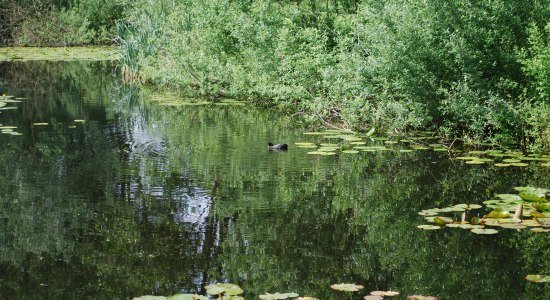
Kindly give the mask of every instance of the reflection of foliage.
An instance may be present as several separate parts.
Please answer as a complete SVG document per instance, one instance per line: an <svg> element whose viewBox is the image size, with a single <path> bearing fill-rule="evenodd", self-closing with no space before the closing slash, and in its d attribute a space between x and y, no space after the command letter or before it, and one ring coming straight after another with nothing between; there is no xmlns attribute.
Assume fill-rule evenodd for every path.
<svg viewBox="0 0 550 300"><path fill-rule="evenodd" d="M224 204L215 206L217 217L228 230L224 238L220 260L224 267L223 274L214 270L209 274L217 279L244 280L243 289L260 295L267 289L290 289L326 298L335 297L325 290L335 279L352 280L385 289L396 288L403 292L435 294L451 298L457 295L478 295L489 298L521 294L525 274L522 266L530 266L531 272L548 272L550 265L542 259L524 260L526 250L512 240L518 235L530 239L529 233L517 234L505 233L497 239L487 239L458 232L428 233L416 229L417 212L423 208L461 203L480 203L490 197L492 193L505 191L511 186L522 184L547 185L548 181L543 170L535 166L523 172L515 172L458 165L443 154L410 153L406 154L380 153L365 157L340 157L335 164L329 159L310 158L296 148L285 154L268 156L267 151L260 150L266 141L275 137L286 136L286 142L303 141L304 137L285 131L285 126L272 121L272 116L251 112L244 114L240 108L220 110L208 107L176 110L153 107L151 124L174 145L167 150L170 163L175 169L191 169L197 181L215 185L215 201ZM537 245L528 256L545 256L545 251ZM493 286L501 286L501 282L514 282L509 287L496 291ZM521 261L519 265L505 263L512 255ZM540 288L530 291L536 296ZM547 248L548 240L540 242Z"/></svg>
<svg viewBox="0 0 550 300"><path fill-rule="evenodd" d="M215 106L168 108L140 101L135 86L123 86L114 91L109 76L101 71L101 64L13 64L0 66L14 95L28 97L21 109L0 115L2 119L20 127L25 135L16 138L0 136L7 146L0 150L1 180L0 265L4 271L0 285L0 295L10 298L36 297L41 298L124 298L149 294L169 295L181 292L204 293L203 287L212 282L234 282L243 288L247 299L273 291L293 291L323 299L338 298L338 293L330 290L330 285L339 282L355 282L373 290L397 290L404 294L425 293L451 299L468 295L480 298L543 298L550 295L547 286L531 284L524 279L527 274L546 274L550 272L547 234L506 231L496 236L482 237L458 231L423 232L417 229L420 209L462 203L478 203L518 185L549 186L547 171L533 164L520 171L486 167L472 168L447 159L446 153L423 152L401 153L396 152L362 153L354 156L312 157L292 145L310 139L289 127L299 127L278 116L241 107L219 107ZM190 200L202 203L209 209L194 222L176 218L177 213L188 208ZM268 141L289 143L289 152L268 153L266 145ZM87 119L86 123L69 130L66 124L77 118ZM48 121L49 127L30 127L31 122ZM124 100L111 107L110 98Z"/></svg>

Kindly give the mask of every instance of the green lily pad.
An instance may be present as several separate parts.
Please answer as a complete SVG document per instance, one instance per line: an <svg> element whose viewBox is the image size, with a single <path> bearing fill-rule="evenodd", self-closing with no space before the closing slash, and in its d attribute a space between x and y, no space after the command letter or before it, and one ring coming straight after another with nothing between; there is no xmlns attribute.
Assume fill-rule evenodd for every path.
<svg viewBox="0 0 550 300"><path fill-rule="evenodd" d="M501 163L495 163L494 166L499 167L507 167L511 166L511 164Z"/></svg>
<svg viewBox="0 0 550 300"><path fill-rule="evenodd" d="M329 156L336 155L336 153L334 152L317 151L310 151L312 152L307 152L307 154L312 155Z"/></svg>
<svg viewBox="0 0 550 300"><path fill-rule="evenodd" d="M260 299L269 300L284 299L291 298L295 298L299 296L299 294L295 293L278 293L272 294L266 293L268 294L260 295L259 297Z"/></svg>
<svg viewBox="0 0 550 300"><path fill-rule="evenodd" d="M483 234L487 235L494 234L498 233L498 231L494 229L485 229L476 228L471 230L471 232L478 234Z"/></svg>
<svg viewBox="0 0 550 300"><path fill-rule="evenodd" d="M415 295L414 295L411 295L407 297L407 300L439 300L439 298L434 296Z"/></svg>
<svg viewBox="0 0 550 300"><path fill-rule="evenodd" d="M351 154L356 154L360 152L356 150L345 150L343 151L342 152L342 153Z"/></svg>
<svg viewBox="0 0 550 300"><path fill-rule="evenodd" d="M435 217L434 218L434 223L439 225L443 225L448 224L454 222L452 218L446 217L437 216Z"/></svg>
<svg viewBox="0 0 550 300"><path fill-rule="evenodd" d="M436 211L435 212L432 208L432 210L424 210L418 213L419 215L424 216L435 216L439 213Z"/></svg>
<svg viewBox="0 0 550 300"><path fill-rule="evenodd" d="M471 160L464 162L467 164L478 165L485 164L485 162L477 159L475 160Z"/></svg>
<svg viewBox="0 0 550 300"><path fill-rule="evenodd" d="M211 295L218 295L224 293L231 296L238 295L243 293L243 291L238 285L227 283L218 283L214 284L210 284L205 287L207 293Z"/></svg>
<svg viewBox="0 0 550 300"><path fill-rule="evenodd" d="M461 160L474 160L478 159L478 157L470 156L464 156L460 157L456 157L456 159Z"/></svg>
<svg viewBox="0 0 550 300"><path fill-rule="evenodd" d="M518 159L517 159L503 159L502 161L505 163L518 163L522 161Z"/></svg>
<svg viewBox="0 0 550 300"><path fill-rule="evenodd" d="M174 294L176 295L169 296L165 299L170 300L208 300L209 298L205 296L196 294Z"/></svg>
<svg viewBox="0 0 550 300"><path fill-rule="evenodd" d="M38 122L36 123L31 124L34 126L44 126L49 125L49 123L41 122Z"/></svg>
<svg viewBox="0 0 550 300"><path fill-rule="evenodd" d="M544 189L528 189L530 190L525 190L520 192L519 195L520 198L527 201L537 202L546 201L546 192L548 192Z"/></svg>
<svg viewBox="0 0 550 300"><path fill-rule="evenodd" d="M331 288L335 290L342 291L351 292L360 291L358 290L365 288L361 285L353 284L340 283L342 284L335 284L331 285Z"/></svg>
<svg viewBox="0 0 550 300"><path fill-rule="evenodd" d="M538 275L528 275L526 276L526 280L533 282L540 283L546 283L550 282L550 275L540 275L536 274Z"/></svg>
<svg viewBox="0 0 550 300"><path fill-rule="evenodd" d="M485 218L510 218L511 216L510 212L509 211L505 211L497 208L485 216Z"/></svg>
<svg viewBox="0 0 550 300"><path fill-rule="evenodd" d="M366 297L365 295L363 299L366 300L383 300L383 297L381 296L371 295L367 295Z"/></svg>
<svg viewBox="0 0 550 300"><path fill-rule="evenodd" d="M317 148L317 146L315 145L301 145L297 146L297 148L301 148L310 149Z"/></svg>
<svg viewBox="0 0 550 300"><path fill-rule="evenodd" d="M505 224L500 224L500 227L510 229L524 229L527 227L521 224L515 223L503 223Z"/></svg>
<svg viewBox="0 0 550 300"><path fill-rule="evenodd" d="M530 164L524 163L511 163L511 166L521 167L525 167L529 165Z"/></svg>
<svg viewBox="0 0 550 300"><path fill-rule="evenodd" d="M550 229L548 228L534 227L530 229L532 232L541 233L546 232L550 232Z"/></svg>
<svg viewBox="0 0 550 300"><path fill-rule="evenodd" d="M440 226L432 225L418 225L417 228L424 230L434 230L441 229L441 227Z"/></svg>
<svg viewBox="0 0 550 300"><path fill-rule="evenodd" d="M311 146L311 145L315 146L315 144L314 143L306 142L295 142L297 143L293 143L297 146Z"/></svg>
<svg viewBox="0 0 550 300"><path fill-rule="evenodd" d="M393 291L372 291L371 294L372 295L378 296L391 297L399 295L399 292Z"/></svg>
<svg viewBox="0 0 550 300"><path fill-rule="evenodd" d="M400 150L399 151L399 152L404 153L409 153L415 151L411 149L402 149Z"/></svg>
<svg viewBox="0 0 550 300"><path fill-rule="evenodd" d="M167 298L163 296L155 296L149 295L146 295L142 296L133 298L133 300L166 300Z"/></svg>

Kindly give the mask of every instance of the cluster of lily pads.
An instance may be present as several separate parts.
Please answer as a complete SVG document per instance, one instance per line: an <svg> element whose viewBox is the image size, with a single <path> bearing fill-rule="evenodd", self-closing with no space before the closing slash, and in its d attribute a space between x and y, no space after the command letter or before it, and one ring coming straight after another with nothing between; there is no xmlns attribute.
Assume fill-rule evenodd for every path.
<svg viewBox="0 0 550 300"><path fill-rule="evenodd" d="M208 285L205 288L208 295L215 297L219 300L245 300L241 294L244 292L238 285L229 283L217 283ZM194 294L176 294L168 297L162 296L157 296L147 295L134 298L134 300L206 300L211 299L207 296ZM259 296L260 299L267 300L291 299L300 300L320 300L314 297L304 296L300 297L297 293L291 292L289 293L277 293L271 294L267 293ZM365 300L380 300L386 297L391 297L399 295L401 293L394 291L371 291L370 294L364 297ZM357 292L364 288L362 285L345 283L331 285L331 288L338 291L349 292ZM438 298L433 296L411 295L406 299L413 300L437 300Z"/></svg>
<svg viewBox="0 0 550 300"><path fill-rule="evenodd" d="M245 106L246 101L237 100L233 99L222 99L218 101L214 102L208 101L198 101L195 99L183 98L176 93L172 93L168 92L170 93L154 94L150 97L150 101L156 102L158 105L165 106L173 107L196 106L212 105L221 106Z"/></svg>
<svg viewBox="0 0 550 300"><path fill-rule="evenodd" d="M517 187L514 189L520 193L516 194L496 194L494 199L484 201L485 206L492 210L480 218L480 213L470 213L474 210L480 209L484 206L477 204L458 204L453 206L442 208L435 208L422 210L419 215L424 216L427 221L434 224L418 225L417 228L425 230L438 230L446 227L467 229L476 234L497 234L498 230L491 228L487 228L487 226L519 230L529 228L533 232L550 232L550 211L549 194L550 190L544 188L526 187ZM441 216L441 213L456 213L463 212L461 217L458 221L451 217Z"/></svg>
<svg viewBox="0 0 550 300"><path fill-rule="evenodd" d="M107 46L88 46L86 47L44 47L40 48L34 47L4 47L0 48L0 61L33 61L38 60L61 61L90 60L90 61L113 60L117 60L119 57L115 47Z"/></svg>
<svg viewBox="0 0 550 300"><path fill-rule="evenodd" d="M522 152L514 151L506 151L494 149L488 149L490 150L480 151L477 150L466 152L464 156L455 157L458 160L464 160L466 164L475 165L480 165L490 163L497 167L524 167L529 165L529 162L535 161L541 162L541 166L550 167L550 155L546 154L540 154L536 153L526 154Z"/></svg>
<svg viewBox="0 0 550 300"><path fill-rule="evenodd" d="M332 156L339 153L344 154L355 154L363 152L397 151L403 153L412 152L418 150L431 150L437 152L447 152L453 155L464 151L452 149L444 144L435 142L438 138L433 136L433 132L419 132L407 138L398 137L384 137L374 136L374 128L372 128L364 134L349 131L339 130L328 130L316 132L305 132L304 135L313 136L320 136L324 142L317 143L304 141L295 143L295 146L308 150L307 154L325 156ZM460 156L453 158L459 160L464 160L466 164L477 165L492 163L497 167L523 167L528 166L530 161L541 162L542 166L550 167L550 154L531 153L527 154L515 151L506 151L493 149L483 151L475 150L466 152L465 156Z"/></svg>
<svg viewBox="0 0 550 300"><path fill-rule="evenodd" d="M10 104L17 103L21 102L25 98L16 98L13 96L3 94L5 95L0 95L0 111L17 109L17 106L10 106ZM11 126L0 124L0 132L7 135L16 136L22 135L23 134L14 130L18 128L15 126Z"/></svg>

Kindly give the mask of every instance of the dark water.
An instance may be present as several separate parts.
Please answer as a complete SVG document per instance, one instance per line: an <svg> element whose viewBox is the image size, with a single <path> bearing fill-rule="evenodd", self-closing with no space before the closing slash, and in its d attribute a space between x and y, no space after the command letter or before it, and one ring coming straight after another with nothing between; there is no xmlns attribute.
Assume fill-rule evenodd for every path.
<svg viewBox="0 0 550 300"><path fill-rule="evenodd" d="M324 299L361 299L372 290L398 290L402 299L411 294L431 294L446 299L550 299L549 285L526 282L525 274L550 274L550 235L502 229L496 236L482 236L458 229L446 229L433 232L421 231L415 227L426 222L416 213L422 209L464 203L481 203L496 193L512 193L515 186L550 187L549 170L537 165L515 169L468 165L448 159L446 152L419 151L411 153L392 151L316 158L293 146L294 142L313 141L317 138L301 135L306 129L282 116L239 106L213 106L170 108L151 103L140 89L120 83L114 66L106 63L36 63L0 64L1 93L28 98L12 105L18 109L0 111L0 124L15 127L23 136L0 135L0 299L124 299L147 294L168 295L180 292L203 293L207 283L226 281L241 285L247 299L257 299L259 294L291 291ZM365 291L351 295L330 290L330 285L342 282L364 284ZM266 148L267 141L286 142L292 146L288 152L270 153ZM48 126L30 126L37 122L48 122ZM86 119L84 125L74 119Z"/></svg>

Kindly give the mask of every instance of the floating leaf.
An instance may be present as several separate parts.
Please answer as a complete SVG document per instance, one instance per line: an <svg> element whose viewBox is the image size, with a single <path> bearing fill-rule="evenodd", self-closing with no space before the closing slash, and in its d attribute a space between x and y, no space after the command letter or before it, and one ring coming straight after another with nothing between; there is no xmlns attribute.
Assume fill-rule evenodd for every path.
<svg viewBox="0 0 550 300"><path fill-rule="evenodd" d="M299 297L295 299L297 300L320 300L318 299L313 297L309 297L308 296L304 297Z"/></svg>
<svg viewBox="0 0 550 300"><path fill-rule="evenodd" d="M546 228L536 227L534 227L530 229L532 232L541 233L546 232L550 232L550 229Z"/></svg>
<svg viewBox="0 0 550 300"><path fill-rule="evenodd" d="M49 123L39 122L35 123L34 123L31 125L38 126L44 126L49 125Z"/></svg>
<svg viewBox="0 0 550 300"><path fill-rule="evenodd" d="M508 211L504 211L500 209L495 209L485 216L485 218L510 218L511 216L510 212Z"/></svg>
<svg viewBox="0 0 550 300"><path fill-rule="evenodd" d="M300 146L311 146L311 145L315 146L315 144L314 143L306 142L298 142L294 143L295 145Z"/></svg>
<svg viewBox="0 0 550 300"><path fill-rule="evenodd" d="M445 217L437 216L434 218L434 222L439 225L443 225L448 224L453 222L453 219L448 217Z"/></svg>
<svg viewBox="0 0 550 300"><path fill-rule="evenodd" d="M495 163L494 166L499 167L507 167L511 166L511 164L501 163Z"/></svg>
<svg viewBox="0 0 550 300"><path fill-rule="evenodd" d="M227 283L218 283L214 284L210 284L205 287L207 293L211 295L218 295L224 293L231 296L236 295L243 293L243 291L238 285Z"/></svg>
<svg viewBox="0 0 550 300"><path fill-rule="evenodd" d="M149 295L146 295L142 296L133 298L133 300L163 300L167 299L166 297L162 296L155 296Z"/></svg>
<svg viewBox="0 0 550 300"><path fill-rule="evenodd" d="M550 282L550 276L548 275L527 275L525 279L532 282L541 283L545 283Z"/></svg>
<svg viewBox="0 0 550 300"><path fill-rule="evenodd" d="M170 300L208 300L209 298L205 296L196 294L174 294L176 295L169 296L165 299Z"/></svg>
<svg viewBox="0 0 550 300"><path fill-rule="evenodd" d="M494 234L498 233L498 231L494 229L485 229L476 228L471 230L471 232L478 234L483 234L487 235Z"/></svg>
<svg viewBox="0 0 550 300"><path fill-rule="evenodd" d="M350 291L348 292L360 291L358 290L365 288L361 285L353 284L348 284L343 283L339 284L335 284L331 285L331 288L335 290L342 291Z"/></svg>
<svg viewBox="0 0 550 300"><path fill-rule="evenodd" d="M295 298L299 296L299 294L295 293L283 293L285 294L278 293L272 294L266 293L268 294L260 295L259 297L260 299L269 300L284 299L291 298Z"/></svg>
<svg viewBox="0 0 550 300"><path fill-rule="evenodd" d="M485 162L480 160L472 160L464 162L467 164L471 164L476 165L485 164Z"/></svg>
<svg viewBox="0 0 550 300"><path fill-rule="evenodd" d="M342 152L342 153L351 154L356 154L360 152L356 150L345 150L343 151Z"/></svg>
<svg viewBox="0 0 550 300"><path fill-rule="evenodd" d="M79 119L75 119L74 122L77 123L85 123L86 121L87 120Z"/></svg>
<svg viewBox="0 0 550 300"><path fill-rule="evenodd" d="M313 152L309 152L306 154L314 155L327 156L336 155L336 153L335 152L331 152L315 151L311 151Z"/></svg>
<svg viewBox="0 0 550 300"><path fill-rule="evenodd" d="M368 295L363 298L365 300L383 300L383 297L382 296L372 295Z"/></svg>
<svg viewBox="0 0 550 300"><path fill-rule="evenodd" d="M399 295L399 292L393 291L373 291L372 290L371 295L379 296L390 297Z"/></svg>
<svg viewBox="0 0 550 300"><path fill-rule="evenodd" d="M425 230L436 230L441 228L440 226L432 225L418 225L417 228Z"/></svg>
<svg viewBox="0 0 550 300"><path fill-rule="evenodd" d="M430 296L416 295L411 295L407 297L407 300L438 300L439 298L434 296Z"/></svg>
<svg viewBox="0 0 550 300"><path fill-rule="evenodd" d="M524 167L528 166L530 164L524 163L511 163L511 166Z"/></svg>

